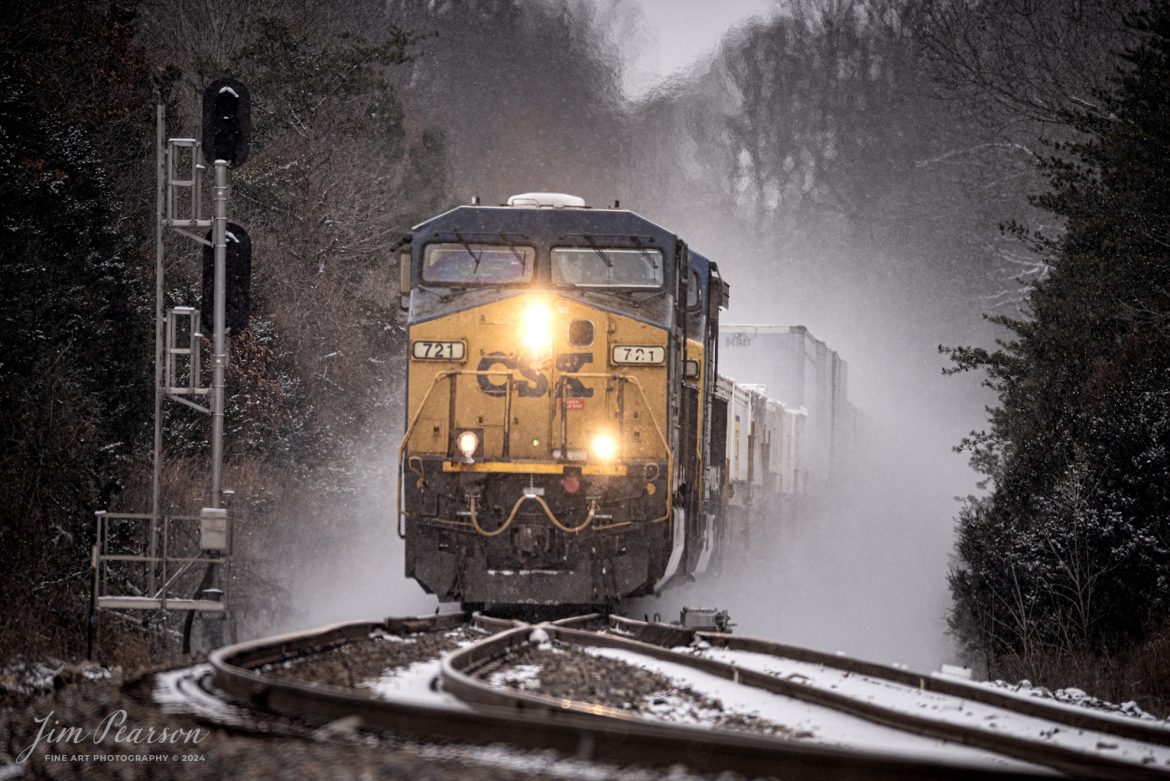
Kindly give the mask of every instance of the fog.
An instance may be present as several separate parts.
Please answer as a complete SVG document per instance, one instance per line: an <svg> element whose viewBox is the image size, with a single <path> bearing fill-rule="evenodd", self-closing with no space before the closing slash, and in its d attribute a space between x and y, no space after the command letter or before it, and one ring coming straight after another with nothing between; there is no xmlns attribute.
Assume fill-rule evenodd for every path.
<svg viewBox="0 0 1170 781"><path fill-rule="evenodd" d="M724 315L730 323L804 324L848 360L850 399L862 416L851 472L797 518L787 507L769 513L760 526L775 529L758 537L751 551L735 551L720 572L622 607L634 617L656 614L675 621L682 605L727 608L739 632L929 670L955 658L944 624L949 601L945 577L953 543L954 498L974 491L975 475L951 448L981 420L983 397L970 377L942 377L935 330L910 336L900 314L905 301L877 301L870 292L837 288L830 296L789 290L779 297L794 304L778 307L770 291L739 282L734 262L725 265L735 304ZM403 574L404 547L393 528L393 470L389 464L355 482L349 525L327 545L316 549L288 585L294 611L281 630L392 615L428 614L439 603ZM370 452L394 453L400 433L395 430ZM801 311L799 300L823 300L814 311ZM653 211L632 206L653 219Z"/></svg>
<svg viewBox="0 0 1170 781"><path fill-rule="evenodd" d="M946 631L946 614L950 603L945 579L953 543L954 497L974 491L974 476L962 455L952 452L952 446L979 420L965 422L978 407L936 395L929 361L913 349L852 353L844 343L832 343L850 362L850 397L861 413L859 437L851 467L825 494L814 497L807 508L774 507L759 520L763 531L754 531L750 550L731 552L720 571L656 597L633 601L628 612L636 618L657 613L667 620L677 620L680 607L717 607L728 610L737 626L734 631L883 662L907 664L916 669L933 670L957 657ZM956 387L953 395L963 399L963 387ZM949 378L949 384L962 386L961 380ZM914 378L923 379L922 387L914 387Z"/></svg>
<svg viewBox="0 0 1170 781"><path fill-rule="evenodd" d="M920 148L831 168L833 191L848 190L851 206L826 209L799 184L789 196L782 163L770 183L754 194L742 169L743 127L757 121L735 87L735 46L749 46L752 29L765 36L764 22L736 31L719 49L658 89L630 89L624 75L633 51L664 45L635 3L530 5L522 25L495 25L479 36L458 13L407 11L415 25L435 31L437 44L401 80L408 109L448 131L453 200L501 203L512 193L536 190L569 191L600 207L613 201L675 231L719 264L733 291L725 322L805 326L848 361L850 399L861 414L861 431L851 469L800 516L775 507L751 552L736 552L720 574L627 605L629 615L658 614L673 620L682 605L728 608L739 632L928 669L954 658L945 623L949 600L946 577L958 497L975 491L976 476L952 447L982 423L989 396L971 377L943 377L938 344L988 343L991 331L981 318L989 271L971 263L975 247L993 240L996 214L973 214L963 200L975 185L955 184L956 169L939 178L912 161L951 142L938 117L952 110L918 97L915 110L927 120L876 115L862 121L864 132L901 138L906 130L881 124L904 120L921 126ZM393 529L393 472L377 469L355 482L352 526L291 583L298 625L435 610L436 601L403 576L402 546ZM477 67L478 57L546 38L564 41L563 49L544 49L543 59L494 57L492 69ZM397 435L386 434L370 453L394 453Z"/></svg>
<svg viewBox="0 0 1170 781"><path fill-rule="evenodd" d="M379 470L378 479L355 481L355 496L348 506L351 525L320 548L311 558L312 564L298 574L293 601L299 608L291 623L304 627L347 621L375 620L390 616L426 615L434 612L439 603L415 582L404 575L405 543L397 534L393 513L397 459L390 459L384 472ZM394 432L394 436L384 438L380 453L396 453L400 432Z"/></svg>
<svg viewBox="0 0 1170 781"><path fill-rule="evenodd" d="M957 498L975 492L976 475L953 446L983 423L984 409L994 398L973 376L942 376L947 357L938 352L938 344L985 338L984 324L969 304L947 319L920 291L878 282L850 270L850 265L870 262L864 254L817 260L824 272L808 280L784 270L802 263L798 259L765 256L750 250L724 257L718 250L719 225L690 222L686 228L710 237L700 249L719 262L732 291L730 311L723 313L724 323L803 325L847 361L849 397L861 417L850 470L801 512L791 507L773 508L761 525L773 531L754 538L750 551L734 551L721 572L629 605L630 616L659 615L675 621L682 606L728 609L738 632L930 671L958 657L945 629L949 600L946 576L952 550ZM751 383L757 378L736 375L736 381ZM774 268L775 273L758 273L760 266Z"/></svg>

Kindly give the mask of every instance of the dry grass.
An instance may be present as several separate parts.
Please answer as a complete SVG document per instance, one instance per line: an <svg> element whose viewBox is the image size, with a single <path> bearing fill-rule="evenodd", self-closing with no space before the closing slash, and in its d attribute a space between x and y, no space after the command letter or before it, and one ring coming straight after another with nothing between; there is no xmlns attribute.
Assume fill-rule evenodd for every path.
<svg viewBox="0 0 1170 781"><path fill-rule="evenodd" d="M1134 701L1144 710L1160 717L1170 714L1170 625L1164 627L1143 643L1125 654L1114 656L1098 656L1086 653L1073 654L1047 650L1026 655L1020 654L1002 657L991 668L992 676L1009 681L1029 680L1034 684L1054 690L1069 687L1079 688L1093 696L1116 703Z"/></svg>
<svg viewBox="0 0 1170 781"><path fill-rule="evenodd" d="M1135 699L1146 709L1159 715L1170 715L1170 624L1153 634L1149 639L1128 655L1123 668L1128 689L1138 693Z"/></svg>

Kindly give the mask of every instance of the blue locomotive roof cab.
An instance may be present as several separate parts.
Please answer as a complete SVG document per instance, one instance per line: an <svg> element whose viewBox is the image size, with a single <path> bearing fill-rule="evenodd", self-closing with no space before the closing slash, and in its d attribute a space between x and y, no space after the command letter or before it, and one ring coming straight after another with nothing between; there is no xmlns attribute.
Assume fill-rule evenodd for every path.
<svg viewBox="0 0 1170 781"><path fill-rule="evenodd" d="M550 193L530 193L510 198L509 205L490 207L475 205L457 207L413 227L411 238L411 289L409 322L417 323L537 289L550 291L650 323L671 326L674 316L674 295L678 288L680 240L673 233L628 210L587 208L579 197Z"/></svg>

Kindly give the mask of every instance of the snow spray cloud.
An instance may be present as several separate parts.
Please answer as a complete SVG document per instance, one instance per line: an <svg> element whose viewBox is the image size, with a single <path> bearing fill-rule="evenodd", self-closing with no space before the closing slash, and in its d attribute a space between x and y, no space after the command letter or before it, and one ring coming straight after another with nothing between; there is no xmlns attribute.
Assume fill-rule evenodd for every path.
<svg viewBox="0 0 1170 781"><path fill-rule="evenodd" d="M400 82L410 115L446 129L452 183L460 201L502 202L510 193L553 189L581 195L592 205L622 204L675 231L720 264L733 289L729 321L804 325L849 361L851 401L861 410L864 436L851 477L792 528L780 519L772 546L735 569L738 579L707 580L637 605L634 610L670 615L679 605L721 602L748 632L920 666L935 665L948 655L944 629L955 495L970 492L976 479L950 447L979 422L982 398L971 382L941 378L937 344L980 341L976 265L968 263L978 227L964 207L961 190L947 189L947 177L915 164L941 123L910 70L891 73L901 115L866 109L832 134L818 133L808 106L845 93L864 104L856 85L791 78L792 63L758 68L760 53L791 16L754 24L730 35L717 57L633 104L620 93L622 48L638 45L636 20L627 2L597 8L568 2L423 6L403 1L386 3L386 13L407 29L433 34ZM435 604L400 576L402 561L392 526L393 463L369 472L350 506L352 523L330 540L331 550L294 581L309 613L329 619L426 608ZM818 26L810 23L792 45L816 47ZM368 446L384 460L390 437Z"/></svg>
<svg viewBox="0 0 1170 781"><path fill-rule="evenodd" d="M239 626L240 640L339 622L431 614L439 603L404 573L404 543L396 533L394 505L397 470L396 449L401 436L400 415L354 444L352 460L342 469L333 464L304 475L299 485L288 486L265 515L262 527L242 524L239 557L249 562L250 583ZM327 493L320 491L321 485L329 485Z"/></svg>
<svg viewBox="0 0 1170 781"><path fill-rule="evenodd" d="M862 415L857 449L849 473L799 517L761 519L772 527L768 546L756 546L716 577L634 604L633 611L673 618L683 604L728 608L744 632L916 667L934 667L953 656L944 622L949 604L946 575L953 544L954 497L974 491L976 476L951 448L982 421L983 406L990 400L972 377L943 377L938 345L989 341L980 316L984 268L979 265L978 245L996 230L985 209L967 199L985 173L918 166L915 161L966 132L945 117L946 107L931 103L912 67L888 73L899 113L875 111L869 85L852 84L844 77L822 84L815 73L799 74L800 58L768 63L766 58L788 46L810 51L822 45L821 28L812 21L779 17L731 33L718 57L688 80L651 95L633 109L636 174L631 179L630 207L677 231L719 264L733 291L725 322L805 326L849 362L849 396ZM854 118L826 131L811 106L823 105L854 89L856 100L833 108ZM871 45L894 46L879 36Z"/></svg>

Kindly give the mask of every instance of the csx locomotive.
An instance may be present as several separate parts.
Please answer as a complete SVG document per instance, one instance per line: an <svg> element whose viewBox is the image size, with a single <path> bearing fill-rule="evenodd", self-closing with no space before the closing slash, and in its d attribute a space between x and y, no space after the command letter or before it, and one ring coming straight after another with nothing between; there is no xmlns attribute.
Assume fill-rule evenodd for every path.
<svg viewBox="0 0 1170 781"><path fill-rule="evenodd" d="M706 570L721 543L743 539L752 508L800 485L794 470L786 485L779 454L794 462L803 409L788 409L716 375L720 310L728 305L729 289L716 264L689 248L679 236L628 210L587 208L581 198L530 192L499 207L461 206L414 227L400 261L408 331L406 429L399 451L398 520L406 545L406 572L442 600L472 605L610 605L625 597L655 592L672 579L696 575ZM767 434L768 414L777 415L775 436Z"/></svg>

